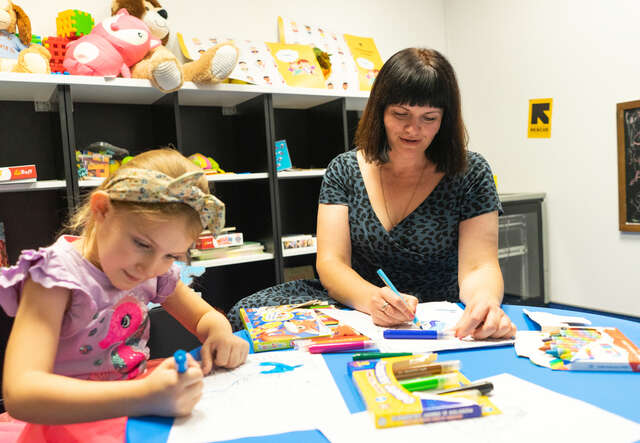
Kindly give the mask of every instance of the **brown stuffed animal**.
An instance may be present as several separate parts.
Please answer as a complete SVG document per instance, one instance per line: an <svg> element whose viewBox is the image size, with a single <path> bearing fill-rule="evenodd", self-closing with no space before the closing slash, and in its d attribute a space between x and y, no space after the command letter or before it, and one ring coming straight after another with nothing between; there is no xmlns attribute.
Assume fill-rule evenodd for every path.
<svg viewBox="0 0 640 443"><path fill-rule="evenodd" d="M31 44L31 24L29 18L23 10L9 0L0 0L0 72L45 73L51 73L49 62L51 57L49 51L41 45ZM19 38L15 36L16 26L19 33Z"/></svg>
<svg viewBox="0 0 640 443"><path fill-rule="evenodd" d="M179 89L185 81L192 81L198 83L217 83L226 79L230 74L237 63L238 57L238 50L232 43L223 43L207 50L197 61L181 64L175 55L163 45L154 49L141 61L131 68L132 77L149 79L155 87L164 92L170 92ZM131 14L143 20L154 36L166 44L169 38L168 13L157 0L112 0L112 14L116 13L119 9L124 8Z"/></svg>

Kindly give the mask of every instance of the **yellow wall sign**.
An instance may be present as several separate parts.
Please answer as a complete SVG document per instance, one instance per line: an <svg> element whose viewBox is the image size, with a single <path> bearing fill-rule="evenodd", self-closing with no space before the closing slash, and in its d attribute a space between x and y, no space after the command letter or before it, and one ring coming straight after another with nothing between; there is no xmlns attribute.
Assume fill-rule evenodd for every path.
<svg viewBox="0 0 640 443"><path fill-rule="evenodd" d="M535 99L529 100L528 138L551 138L551 123L553 99L548 98L546 99Z"/></svg>

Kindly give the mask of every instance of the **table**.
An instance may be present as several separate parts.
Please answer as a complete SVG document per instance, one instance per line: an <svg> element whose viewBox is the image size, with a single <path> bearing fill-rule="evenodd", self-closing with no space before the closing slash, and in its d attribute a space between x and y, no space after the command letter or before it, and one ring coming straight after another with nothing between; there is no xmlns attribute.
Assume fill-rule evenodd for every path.
<svg viewBox="0 0 640 443"><path fill-rule="evenodd" d="M438 360L448 360L457 359L461 361L464 375L472 381L506 372L557 392L589 403L633 421L640 423L640 409L636 400L640 398L640 373L554 371L533 365L527 358L519 358L511 346L497 348L472 349L460 351L442 351ZM519 330L535 330L540 328L523 313L524 308L548 312L561 315L577 315L589 319L593 326L609 326L617 328L636 344L640 344L640 321L627 320L604 315L548 308L510 305L504 305L503 309L510 317ZM325 360L350 412L355 413L366 409L346 371L346 363L351 360L351 354L326 354ZM127 429L127 442L165 442L174 419L157 417L129 418ZM313 443L328 442L319 431L303 431L268 436L233 440L233 442L272 443L292 443L302 441ZM236 333L247 340L245 331Z"/></svg>

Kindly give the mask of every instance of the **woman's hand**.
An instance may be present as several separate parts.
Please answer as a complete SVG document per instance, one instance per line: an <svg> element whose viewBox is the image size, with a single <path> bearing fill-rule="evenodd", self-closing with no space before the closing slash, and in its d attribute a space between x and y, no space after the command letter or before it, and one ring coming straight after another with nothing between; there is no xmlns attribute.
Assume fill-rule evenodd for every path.
<svg viewBox="0 0 640 443"><path fill-rule="evenodd" d="M148 394L143 400L145 404L144 410L146 414L165 416L182 416L190 414L202 395L203 383L203 373L199 365L190 354L187 354L187 370L183 373L178 373L174 357L167 358L161 363L145 378L140 381L146 385Z"/></svg>
<svg viewBox="0 0 640 443"><path fill-rule="evenodd" d="M383 326L394 326L403 323L409 322L413 320L418 302L417 298L407 294L402 294L404 301L388 287L377 288L370 299L369 306L369 312L375 325Z"/></svg>
<svg viewBox="0 0 640 443"><path fill-rule="evenodd" d="M244 363L249 351L249 346L248 342L229 331L218 331L220 332L210 334L204 342L201 349L202 367L203 374L208 374L212 369L214 364L219 367L230 368L234 368Z"/></svg>
<svg viewBox="0 0 640 443"><path fill-rule="evenodd" d="M515 335L516 330L515 326L501 308L499 304L476 298L467 304L462 316L454 328L456 337L461 338L471 335L474 339L497 338L502 338L506 339L511 338Z"/></svg>

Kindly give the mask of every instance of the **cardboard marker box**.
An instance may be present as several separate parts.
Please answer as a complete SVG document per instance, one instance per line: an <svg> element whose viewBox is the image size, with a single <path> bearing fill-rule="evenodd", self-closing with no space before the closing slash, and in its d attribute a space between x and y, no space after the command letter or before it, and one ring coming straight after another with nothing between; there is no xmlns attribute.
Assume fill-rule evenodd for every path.
<svg viewBox="0 0 640 443"><path fill-rule="evenodd" d="M233 232L231 233L223 233L216 236L209 234L201 235L196 242L196 249L212 249L219 248L242 245L243 243L243 234L238 232Z"/></svg>
<svg viewBox="0 0 640 443"><path fill-rule="evenodd" d="M31 182L35 182L37 179L36 165L21 165L23 166L0 167L0 183L8 183Z"/></svg>

